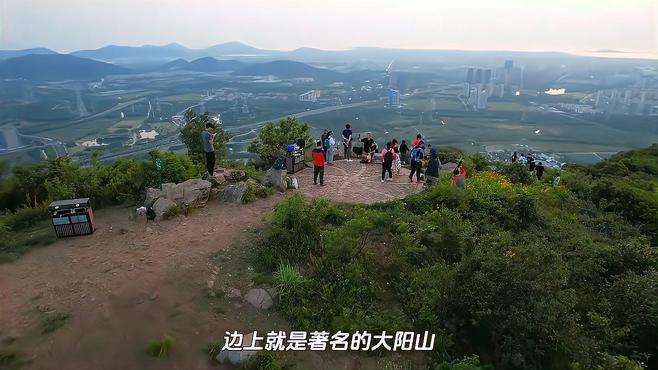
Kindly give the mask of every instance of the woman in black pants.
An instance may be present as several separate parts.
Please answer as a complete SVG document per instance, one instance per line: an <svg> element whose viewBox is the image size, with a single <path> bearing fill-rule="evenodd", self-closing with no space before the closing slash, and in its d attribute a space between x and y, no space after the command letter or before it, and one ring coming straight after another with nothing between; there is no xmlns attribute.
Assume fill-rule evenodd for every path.
<svg viewBox="0 0 658 370"><path fill-rule="evenodd" d="M382 182L386 181L385 180L385 175L387 171L389 175L389 179L392 179L392 168L394 156L394 152L392 148L392 143L388 142L385 149L382 150Z"/></svg>

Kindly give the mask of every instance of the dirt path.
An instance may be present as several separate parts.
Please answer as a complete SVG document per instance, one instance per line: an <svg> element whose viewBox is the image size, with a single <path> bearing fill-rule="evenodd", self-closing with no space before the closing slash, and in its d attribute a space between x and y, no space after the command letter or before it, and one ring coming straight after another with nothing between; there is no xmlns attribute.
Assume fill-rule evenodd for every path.
<svg viewBox="0 0 658 370"><path fill-rule="evenodd" d="M188 217L180 217L174 220L144 224L129 220L125 209L111 209L98 214L98 231L90 236L60 240L56 244L28 253L16 262L0 265L0 337L14 337L16 346L30 362L25 368L42 369L202 369L210 367L201 350L211 341L222 338L225 329L240 329L233 318L220 319L209 310L201 310L207 291L206 280L210 273L210 255L248 236L247 229L260 226L264 217L283 196L277 195L249 205L235 206L212 203ZM166 360L152 359L143 352L149 340L161 338L165 334L185 340L177 340L174 354ZM63 327L49 334L42 334L40 324L47 313L53 311L69 314L70 318Z"/></svg>
<svg viewBox="0 0 658 370"><path fill-rule="evenodd" d="M96 216L98 230L91 236L63 239L50 246L31 251L15 262L0 265L0 348L9 339L27 362L25 369L219 369L226 367L210 364L202 350L209 342L223 338L225 331L284 330L289 326L274 310L259 312L240 299L215 298L208 296L208 278L216 274L216 286L233 287L241 274L242 289L249 288L253 280L249 277L247 255L237 258L229 253L219 258L213 258L217 252L248 242L263 224L265 217L284 196L278 194L248 205L229 205L213 202L189 215L166 221L142 223L129 219L130 209L116 208L99 211ZM370 203L400 197L417 190L420 186L409 184L404 172L392 182L380 183L380 165L365 165L355 162L340 161L327 169L327 184L323 187L312 185L312 168L297 173L301 186L300 191L307 197L325 197L340 201ZM297 353L294 360L306 364L300 368L349 369L363 368L365 359L348 353ZM168 359L155 359L144 353L149 341L161 338L169 334L176 340L172 354ZM43 321L57 313L68 315L61 328L43 334ZM229 251L248 249L237 247Z"/></svg>

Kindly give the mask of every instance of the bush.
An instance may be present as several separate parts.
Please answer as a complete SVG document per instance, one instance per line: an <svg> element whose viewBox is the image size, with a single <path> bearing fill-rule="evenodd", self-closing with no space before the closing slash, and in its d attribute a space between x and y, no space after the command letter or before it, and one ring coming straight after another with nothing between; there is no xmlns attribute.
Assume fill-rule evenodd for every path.
<svg viewBox="0 0 658 370"><path fill-rule="evenodd" d="M168 357L172 347L173 347L174 341L173 337L169 336L170 335L166 335L160 340L154 340L149 343L147 347L146 351L150 356L155 357L161 358Z"/></svg>
<svg viewBox="0 0 658 370"><path fill-rule="evenodd" d="M535 178L532 172L528 171L525 165L517 162L512 164L497 162L496 165L496 172L508 178L512 183L517 184L531 184L534 182Z"/></svg>
<svg viewBox="0 0 658 370"><path fill-rule="evenodd" d="M201 140L201 134L205 129L207 123L212 124L216 135L213 144L215 151L217 162L221 161L226 157L228 150L226 145L230 139L230 135L221 125L217 125L208 112L198 115L191 110L185 112L186 125L181 130L180 134L181 140L186 146L188 150L188 156L196 163L203 165L205 162L205 154Z"/></svg>
<svg viewBox="0 0 658 370"><path fill-rule="evenodd" d="M288 117L279 121L278 125L272 122L266 123L259 132L257 139L252 142L248 147L248 151L257 155L259 160L256 163L259 168L267 168L271 167L276 159L285 155L286 145L294 143L300 139L304 140L308 144L314 139L311 134L309 125L306 123L301 123L294 117Z"/></svg>
<svg viewBox="0 0 658 370"><path fill-rule="evenodd" d="M17 231L24 230L33 226L39 222L49 218L50 212L44 208L21 208L14 212L8 212L1 216L0 217L0 223L4 225L9 229L13 231Z"/></svg>
<svg viewBox="0 0 658 370"><path fill-rule="evenodd" d="M339 206L323 200L307 202L297 195L283 202L276 208L262 242L256 247L255 256L261 271L273 272L275 284L285 291L278 307L294 326L302 329L321 328L331 331L427 330L438 334L440 345L434 353L439 369L478 369L482 368L533 369L581 367L586 368L609 368L611 357L631 370L638 360L655 367L657 357L658 295L656 270L658 255L651 247L646 237L622 217L603 211L565 188L551 189L541 183L515 184L498 173L483 171L471 176L464 190L458 191L444 178L434 187L408 197L404 201L370 206Z"/></svg>

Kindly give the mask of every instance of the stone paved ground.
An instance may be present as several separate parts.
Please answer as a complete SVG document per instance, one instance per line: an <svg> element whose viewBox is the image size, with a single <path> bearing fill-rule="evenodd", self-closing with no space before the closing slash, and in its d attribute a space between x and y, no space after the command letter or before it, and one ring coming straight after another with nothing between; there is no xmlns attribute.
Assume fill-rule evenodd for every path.
<svg viewBox="0 0 658 370"><path fill-rule="evenodd" d="M322 197L340 202L361 203L369 204L402 198L409 194L422 190L424 184L410 183L408 178L409 170L402 167L399 175L393 174L393 181L387 181L381 184L381 163L363 164L356 160L350 162L340 160L334 162L334 166L325 166L325 186L313 185L313 167L307 168L293 175L299 180L299 190L306 196L312 198Z"/></svg>

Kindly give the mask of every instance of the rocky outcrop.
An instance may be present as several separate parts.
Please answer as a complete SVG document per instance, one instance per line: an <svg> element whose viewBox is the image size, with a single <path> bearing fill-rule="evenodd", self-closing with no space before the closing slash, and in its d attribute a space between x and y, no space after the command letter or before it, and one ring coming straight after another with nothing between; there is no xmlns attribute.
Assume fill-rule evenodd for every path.
<svg viewBox="0 0 658 370"><path fill-rule="evenodd" d="M157 199L154 203L152 207L157 219L161 219L168 214L174 209L179 206L176 203L164 197L162 197Z"/></svg>
<svg viewBox="0 0 658 370"><path fill-rule="evenodd" d="M226 181L233 182L237 182L246 180L247 177L245 172L240 170L227 170L229 171L224 172L224 176L226 180Z"/></svg>
<svg viewBox="0 0 658 370"><path fill-rule="evenodd" d="M272 186L276 189L282 192L285 192L287 188L287 174L286 170L278 170L271 168L265 173L265 184Z"/></svg>
<svg viewBox="0 0 658 370"><path fill-rule="evenodd" d="M261 309L265 310L271 308L273 304L273 298L272 294L265 289L261 288L257 288L249 290L245 295L244 299L257 309Z"/></svg>
<svg viewBox="0 0 658 370"><path fill-rule="evenodd" d="M216 360L220 363L229 363L235 365L243 364L244 362L257 353L257 351L253 350L239 350L231 351L224 349L216 356ZM252 332L243 336L242 346L245 347L252 345L253 339L253 332Z"/></svg>
<svg viewBox="0 0 658 370"><path fill-rule="evenodd" d="M239 204L243 203L244 196L247 189L246 182L240 182L240 183L228 185L225 187L221 198L222 202L228 203Z"/></svg>
<svg viewBox="0 0 658 370"><path fill-rule="evenodd" d="M162 217L162 213L173 206L178 206L182 208L197 207L204 207L210 197L211 184L209 181L198 179L190 179L179 184L169 183L162 184L161 189L153 188L146 189L146 205L151 205L156 213L156 217Z"/></svg>

